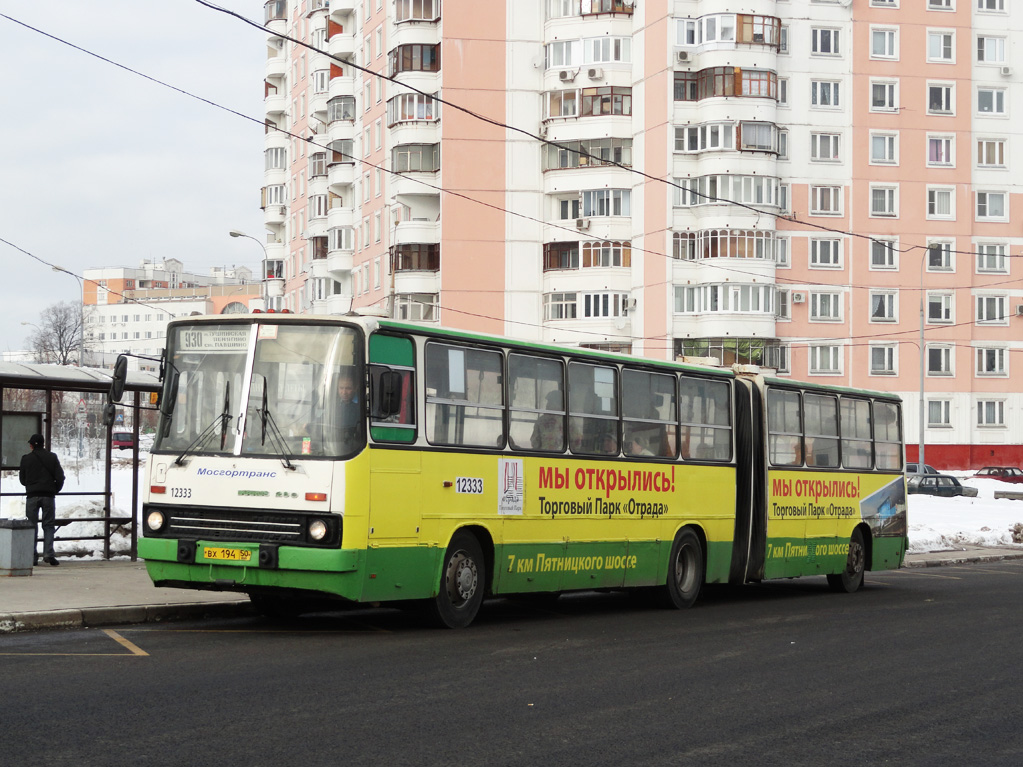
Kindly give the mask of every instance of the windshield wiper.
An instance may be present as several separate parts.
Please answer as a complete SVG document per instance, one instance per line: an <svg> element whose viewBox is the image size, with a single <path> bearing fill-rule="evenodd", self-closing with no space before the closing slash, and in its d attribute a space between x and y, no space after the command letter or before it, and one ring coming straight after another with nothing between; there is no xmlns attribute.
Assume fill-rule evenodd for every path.
<svg viewBox="0 0 1023 767"><path fill-rule="evenodd" d="M265 427L268 422L270 426L270 437L271 445L286 468L290 470L295 470L295 466L291 462L288 456L288 451L286 441L275 421L266 404L264 396L263 408L257 408L257 413L260 417L264 428L262 444L265 444L266 433Z"/></svg>
<svg viewBox="0 0 1023 767"><path fill-rule="evenodd" d="M220 424L221 436L221 450L225 448L228 425L233 418L229 413L230 401L230 381L225 381L224 410L205 428L196 437L182 452L175 460L175 465L181 465L185 457L191 452L203 448L209 440L216 432L216 426Z"/></svg>

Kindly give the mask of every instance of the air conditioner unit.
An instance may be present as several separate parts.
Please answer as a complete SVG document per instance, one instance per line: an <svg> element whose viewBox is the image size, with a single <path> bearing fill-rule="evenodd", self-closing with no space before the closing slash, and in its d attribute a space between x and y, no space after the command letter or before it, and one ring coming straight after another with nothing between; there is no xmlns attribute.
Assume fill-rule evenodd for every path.
<svg viewBox="0 0 1023 767"><path fill-rule="evenodd" d="M576 220L575 225L577 229L588 230L590 225L590 220L587 218L580 218Z"/></svg>
<svg viewBox="0 0 1023 767"><path fill-rule="evenodd" d="M755 43L763 43L765 39L764 33L753 33L752 40Z"/></svg>
<svg viewBox="0 0 1023 767"><path fill-rule="evenodd" d="M545 124L539 127L538 135L542 138L546 138L548 131L548 126Z"/></svg>
<svg viewBox="0 0 1023 767"><path fill-rule="evenodd" d="M691 55L689 51L683 50L677 52L677 61L680 63L687 63L690 61Z"/></svg>
<svg viewBox="0 0 1023 767"><path fill-rule="evenodd" d="M1013 73L1013 68L1009 66L1001 66L1000 69L1000 74L1003 76L1011 76Z"/></svg>
<svg viewBox="0 0 1023 767"><path fill-rule="evenodd" d="M798 304L805 303L806 299L806 293L802 292L791 292L791 299L793 304Z"/></svg>
<svg viewBox="0 0 1023 767"><path fill-rule="evenodd" d="M575 76L575 72L568 70L561 70L559 73L559 79L564 82L570 82L574 80Z"/></svg>
<svg viewBox="0 0 1023 767"><path fill-rule="evenodd" d="M603 77L603 70L600 68L589 68L587 72L588 79L599 79Z"/></svg>
<svg viewBox="0 0 1023 767"><path fill-rule="evenodd" d="M1016 316L1023 316L1023 304L1017 304L1016 307L1015 312Z"/></svg>

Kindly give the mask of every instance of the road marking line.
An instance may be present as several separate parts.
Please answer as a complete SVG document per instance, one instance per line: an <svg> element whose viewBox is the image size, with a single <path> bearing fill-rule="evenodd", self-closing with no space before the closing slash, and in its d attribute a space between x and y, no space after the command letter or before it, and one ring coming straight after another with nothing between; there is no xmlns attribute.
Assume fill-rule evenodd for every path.
<svg viewBox="0 0 1023 767"><path fill-rule="evenodd" d="M134 656L143 656L148 657L149 654L130 641L125 638L113 630L103 629L102 631L131 652Z"/></svg>

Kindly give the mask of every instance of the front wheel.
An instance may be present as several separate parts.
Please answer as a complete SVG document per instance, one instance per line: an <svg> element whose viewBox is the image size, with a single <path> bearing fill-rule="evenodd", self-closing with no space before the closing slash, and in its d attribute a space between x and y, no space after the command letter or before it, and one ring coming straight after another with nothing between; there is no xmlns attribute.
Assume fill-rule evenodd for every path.
<svg viewBox="0 0 1023 767"><path fill-rule="evenodd" d="M827 579L830 589L837 592L853 593L863 587L865 564L865 557L866 551L862 531L858 528L853 531L850 542L846 566L840 574L828 574Z"/></svg>
<svg viewBox="0 0 1023 767"><path fill-rule="evenodd" d="M666 606L681 609L691 607L697 599L704 580L704 558L703 549L699 538L693 530L686 528L679 532L672 547L666 584L664 590Z"/></svg>
<svg viewBox="0 0 1023 767"><path fill-rule="evenodd" d="M482 602L486 579L486 569L482 549L474 535L460 530L452 539L445 553L438 594L429 603L431 617L436 625L446 628L465 628L474 620Z"/></svg>

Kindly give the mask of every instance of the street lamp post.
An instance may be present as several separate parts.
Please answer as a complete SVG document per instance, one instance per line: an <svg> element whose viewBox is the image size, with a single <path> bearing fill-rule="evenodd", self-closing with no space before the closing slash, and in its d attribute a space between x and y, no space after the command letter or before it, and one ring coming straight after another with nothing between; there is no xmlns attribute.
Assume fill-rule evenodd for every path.
<svg viewBox="0 0 1023 767"><path fill-rule="evenodd" d="M78 364L79 368L83 368L85 335L84 320L84 283L81 277L74 273L60 266L55 265L51 267L53 271L65 273L73 277L79 282L80 288L80 334L78 354Z"/></svg>
<svg viewBox="0 0 1023 767"><path fill-rule="evenodd" d="M918 474L924 474L925 454L925 401L924 397L925 377L925 346L924 342L925 314L924 271L928 255L926 249L922 258L920 272L920 359L919 382L920 389L919 396L919 440L917 470Z"/></svg>
<svg viewBox="0 0 1023 767"><path fill-rule="evenodd" d="M268 263L268 255L264 244L257 238L237 230L229 230L229 236L233 238L248 238L258 243L263 252L264 258L261 267L260 281L261 283L261 297L264 302L264 309L269 308L267 307L268 299L266 286L266 282Z"/></svg>

